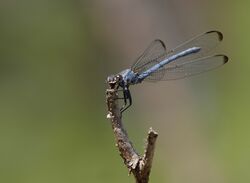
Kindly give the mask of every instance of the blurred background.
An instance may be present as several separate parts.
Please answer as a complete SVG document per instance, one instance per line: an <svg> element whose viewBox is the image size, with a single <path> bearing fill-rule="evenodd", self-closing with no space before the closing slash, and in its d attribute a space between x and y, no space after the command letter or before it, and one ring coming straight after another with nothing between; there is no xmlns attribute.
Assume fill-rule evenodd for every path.
<svg viewBox="0 0 250 183"><path fill-rule="evenodd" d="M124 124L138 152L143 153L144 141L148 128L152 126L159 134L151 176L151 182L188 183L250 183L250 128L249 117L250 99L249 95L250 59L248 48L250 40L249 32L250 24L249 18L250 2L246 0L233 1L219 0L159 0L155 1L145 0L107 0L103 1L93 0L31 0L0 0L0 182L9 183L48 183L89 182L93 183L134 182L133 176L129 176L115 145L110 123L106 118L105 91L107 87L105 81L108 75L117 73L131 65L150 43L154 38L162 39L170 49L198 34L211 30L221 30L224 34L224 40L215 53L223 53L229 56L229 63L217 70L194 77L177 81L154 83L145 83L131 88L134 104L124 115Z"/></svg>

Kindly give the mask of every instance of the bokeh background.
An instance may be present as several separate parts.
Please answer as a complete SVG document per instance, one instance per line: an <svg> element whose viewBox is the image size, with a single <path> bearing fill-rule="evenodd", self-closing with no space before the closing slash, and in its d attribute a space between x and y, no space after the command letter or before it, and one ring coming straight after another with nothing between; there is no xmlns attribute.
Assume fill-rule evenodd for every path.
<svg viewBox="0 0 250 183"><path fill-rule="evenodd" d="M9 183L48 183L89 182L93 183L134 182L123 163L115 146L110 123L106 118L106 108L105 101L106 77L130 66L152 40L159 38L165 41L169 49L196 35L209 30L221 30L224 34L224 40L215 52L227 54L230 58L230 62L215 71L184 80L158 83L145 83L131 88L134 104L124 115L125 126L138 152L142 153L147 130L152 126L159 134L151 176L151 182L187 183L250 183L250 112L250 90L249 79L250 75L249 36L250 23L249 19L250 1L202 0L125 0L56 0L52 1L44 0L0 0L0 182Z"/></svg>

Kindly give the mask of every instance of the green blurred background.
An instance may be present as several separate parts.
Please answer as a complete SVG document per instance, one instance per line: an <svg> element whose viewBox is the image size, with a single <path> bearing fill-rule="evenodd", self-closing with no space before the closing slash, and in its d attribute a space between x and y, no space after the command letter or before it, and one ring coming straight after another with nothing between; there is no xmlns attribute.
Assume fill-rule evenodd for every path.
<svg viewBox="0 0 250 183"><path fill-rule="evenodd" d="M250 183L250 125L249 121L250 109L249 95L250 57L248 52L250 23L249 19L250 1L244 0L236 1L216 0L160 0L152 1L148 0L124 1L107 0L103 1L93 0L56 0L52 1L44 0L0 0L0 183L38 183L89 182L93 183L134 182L123 163L116 149L110 123L106 118L105 91L106 87L106 77L130 66L155 37L164 40L170 49L191 37L206 31L215 29L224 32L224 40L216 52L228 54L230 62L222 68L200 76L182 80L154 84L146 83L131 88L135 104L124 114L124 122L130 136L139 152L143 152L144 140L148 129L151 125L159 134L150 182L193 183L233 183L237 182Z"/></svg>

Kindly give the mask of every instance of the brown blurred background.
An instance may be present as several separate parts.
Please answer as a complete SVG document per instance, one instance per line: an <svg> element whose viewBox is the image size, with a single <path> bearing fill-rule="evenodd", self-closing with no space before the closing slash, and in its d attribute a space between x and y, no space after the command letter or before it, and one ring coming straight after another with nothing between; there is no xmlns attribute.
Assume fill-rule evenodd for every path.
<svg viewBox="0 0 250 183"><path fill-rule="evenodd" d="M110 124L106 118L105 93L106 86L105 81L107 76L128 68L149 44L153 40L157 38L162 39L170 49L196 35L209 30L221 30L224 34L224 40L215 52L227 54L231 59L224 67L209 73L178 81L154 83L145 83L131 88L134 104L124 115L124 122L130 136L139 152L143 152L144 140L148 129L151 125L159 134L150 182L189 183L248 183L250 179L250 125L249 121L250 65L248 52L250 23L249 19L250 1L242 0L237 1L213 0L159 0L155 1L143 0L132 1L112 0L99 1L95 0L57 0L51 1L43 0L0 0L0 182L9 183L20 183L107 182L134 182L133 176L127 177L128 173L116 149Z"/></svg>

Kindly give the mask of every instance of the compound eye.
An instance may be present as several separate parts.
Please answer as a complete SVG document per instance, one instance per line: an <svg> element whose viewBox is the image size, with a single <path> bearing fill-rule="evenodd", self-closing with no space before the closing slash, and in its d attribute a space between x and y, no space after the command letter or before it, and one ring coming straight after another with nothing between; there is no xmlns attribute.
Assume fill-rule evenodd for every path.
<svg viewBox="0 0 250 183"><path fill-rule="evenodd" d="M114 75L110 75L112 76L108 76L107 81L108 82L110 82L114 80Z"/></svg>

